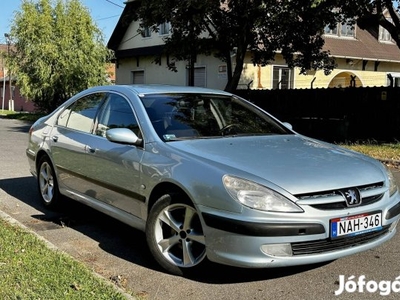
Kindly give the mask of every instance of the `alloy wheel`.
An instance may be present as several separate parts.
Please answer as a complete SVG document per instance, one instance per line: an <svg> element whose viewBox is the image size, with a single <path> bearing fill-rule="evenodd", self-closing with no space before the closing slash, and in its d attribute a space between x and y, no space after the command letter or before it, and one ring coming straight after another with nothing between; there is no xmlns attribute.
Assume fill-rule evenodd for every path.
<svg viewBox="0 0 400 300"><path fill-rule="evenodd" d="M187 268L192 267L200 263L206 255L205 239L200 222L199 217L195 209L188 205L179 203L167 206L161 211L157 217L157 221L154 227L154 235L158 249L164 258L174 265Z"/></svg>
<svg viewBox="0 0 400 300"><path fill-rule="evenodd" d="M50 203L53 199L54 195L54 177L52 169L49 163L45 161L41 164L39 174L39 185L40 191L42 198L46 203Z"/></svg>

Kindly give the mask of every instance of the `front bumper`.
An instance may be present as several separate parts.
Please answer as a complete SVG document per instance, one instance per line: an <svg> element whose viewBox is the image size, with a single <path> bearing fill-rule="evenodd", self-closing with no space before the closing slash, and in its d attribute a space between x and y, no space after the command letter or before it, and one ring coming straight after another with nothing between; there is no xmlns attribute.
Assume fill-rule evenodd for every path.
<svg viewBox="0 0 400 300"><path fill-rule="evenodd" d="M29 169L31 174L36 177L37 176L36 171L36 167L35 163L36 157L36 153L30 149L26 149L26 155L28 159Z"/></svg>
<svg viewBox="0 0 400 300"><path fill-rule="evenodd" d="M261 218L256 218L252 220L241 215L232 215L221 211L217 213L213 210L202 207L201 212L206 240L208 259L215 262L239 267L256 268L279 267L319 263L334 260L374 248L391 239L396 234L396 227L400 217L400 196L398 192L390 201L391 206L387 205L388 201L380 201L369 207L357 208L349 211L331 212L323 214L290 214L291 220L276 215L273 219L269 218L263 222ZM330 239L330 220L345 215L354 215L378 210L382 212L382 229L354 236L334 239ZM268 249L274 249L270 245L289 249L289 254L278 251L272 254ZM314 215L314 219L306 216Z"/></svg>

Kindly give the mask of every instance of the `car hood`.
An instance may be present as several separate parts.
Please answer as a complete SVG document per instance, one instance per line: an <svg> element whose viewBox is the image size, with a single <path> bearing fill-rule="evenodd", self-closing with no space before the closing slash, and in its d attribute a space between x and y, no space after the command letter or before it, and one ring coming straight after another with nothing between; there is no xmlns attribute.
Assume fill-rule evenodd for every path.
<svg viewBox="0 0 400 300"><path fill-rule="evenodd" d="M228 137L216 139L207 139L171 142L167 144L176 149L214 166L218 165L231 175L244 176L250 179L266 180L284 189L292 194L298 194L337 189L379 182L385 179L382 169L377 161L364 155L329 144L298 135L281 135L277 136L235 137Z"/></svg>

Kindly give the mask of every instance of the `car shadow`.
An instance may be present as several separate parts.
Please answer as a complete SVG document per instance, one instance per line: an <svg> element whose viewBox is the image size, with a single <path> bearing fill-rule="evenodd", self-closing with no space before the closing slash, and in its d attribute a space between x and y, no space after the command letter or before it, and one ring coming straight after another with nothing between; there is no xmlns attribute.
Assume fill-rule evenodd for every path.
<svg viewBox="0 0 400 300"><path fill-rule="evenodd" d="M206 270L200 274L192 275L187 276L189 279L210 284L228 284L261 281L283 278L315 269L331 263L331 262L290 267L258 268L242 268L226 266L209 262Z"/></svg>
<svg viewBox="0 0 400 300"><path fill-rule="evenodd" d="M56 210L51 210L42 205L37 189L36 181L33 176L0 180L0 188L13 197L35 209L38 213L30 216L37 222L29 222L28 227L34 231L53 230L60 228L68 227L96 241L101 249L114 256L157 272L166 273L155 261L148 250L144 233L87 206L68 198L64 198L60 207ZM188 279L205 283L224 284L266 280L289 276L321 267L326 264L320 264L292 267L256 269L244 269L217 264L207 261L201 272L188 275Z"/></svg>
<svg viewBox="0 0 400 300"><path fill-rule="evenodd" d="M10 131L16 132L27 133L28 133L30 128L32 124L33 123L26 122L22 122L20 126L16 126L10 127Z"/></svg>
<svg viewBox="0 0 400 300"><path fill-rule="evenodd" d="M7 119L11 122L13 121L15 122L19 122L16 124L14 123L10 126L6 125L9 123L5 123L6 127L7 130L11 132L15 132L28 133L31 126L32 126L33 122L29 121L23 121L19 120Z"/></svg>
<svg viewBox="0 0 400 300"><path fill-rule="evenodd" d="M11 196L35 208L35 209L39 209L40 205L39 198L36 191L35 195L32 195L37 188L35 179L31 176L27 176L29 177L9 178L0 180L0 189L1 189ZM31 190L33 192L27 192Z"/></svg>

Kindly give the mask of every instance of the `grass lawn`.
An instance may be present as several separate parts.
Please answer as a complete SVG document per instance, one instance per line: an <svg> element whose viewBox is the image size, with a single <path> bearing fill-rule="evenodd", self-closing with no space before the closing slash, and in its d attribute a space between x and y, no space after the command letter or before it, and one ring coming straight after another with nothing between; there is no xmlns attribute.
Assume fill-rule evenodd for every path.
<svg viewBox="0 0 400 300"><path fill-rule="evenodd" d="M50 249L45 243L33 234L4 220L0 219L0 299L91 299L95 300L102 299L126 299L126 297L103 279L95 275L86 267L62 252Z"/></svg>
<svg viewBox="0 0 400 300"><path fill-rule="evenodd" d="M34 122L35 121L39 118L43 116L43 114L18 112L13 111L3 110L0 109L0 116L4 116L11 119L16 119L24 121Z"/></svg>
<svg viewBox="0 0 400 300"><path fill-rule="evenodd" d="M400 162L400 143L386 143L380 144L372 142L358 142L360 143L344 144L342 146L378 159L383 160L392 160Z"/></svg>

